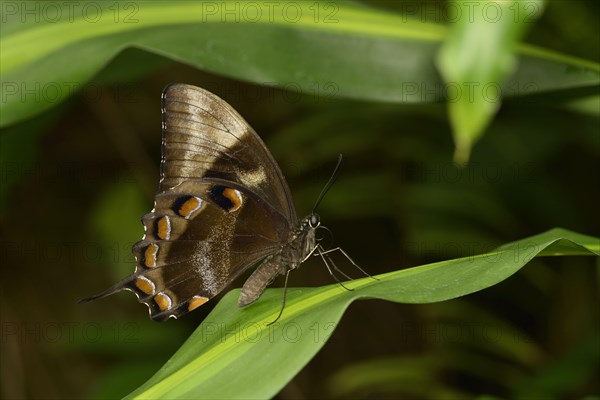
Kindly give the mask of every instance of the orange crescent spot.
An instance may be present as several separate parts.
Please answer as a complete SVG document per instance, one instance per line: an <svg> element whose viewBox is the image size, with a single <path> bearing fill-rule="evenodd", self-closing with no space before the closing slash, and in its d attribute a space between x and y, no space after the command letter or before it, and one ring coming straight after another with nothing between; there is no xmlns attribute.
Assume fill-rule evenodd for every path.
<svg viewBox="0 0 600 400"><path fill-rule="evenodd" d="M169 309L171 306L171 299L167 295L163 293L158 293L154 298L154 300L158 306L161 311L165 311Z"/></svg>
<svg viewBox="0 0 600 400"><path fill-rule="evenodd" d="M199 296L194 296L193 298L189 300L188 307L188 311L191 311L197 308L206 303L209 299L205 297Z"/></svg>
<svg viewBox="0 0 600 400"><path fill-rule="evenodd" d="M200 208L201 204L201 200L195 197L191 197L186 201L182 204L178 211L178 212L181 216L185 218L189 218L194 212Z"/></svg>
<svg viewBox="0 0 600 400"><path fill-rule="evenodd" d="M163 240L168 240L170 236L170 230L171 230L169 217L165 216L164 216L158 220L157 227L158 227L157 232L158 237Z"/></svg>
<svg viewBox="0 0 600 400"><path fill-rule="evenodd" d="M159 247L155 244L150 244L146 249L144 253L144 261L145 265L149 268L157 266L156 265L157 255Z"/></svg>
<svg viewBox="0 0 600 400"><path fill-rule="evenodd" d="M154 283L149 279L145 277L139 277L135 279L135 285L139 290L148 295L152 295L154 293L155 287Z"/></svg>
<svg viewBox="0 0 600 400"><path fill-rule="evenodd" d="M232 205L232 206L229 210L229 212L233 212L238 210L242 205L242 198L241 193L237 190L230 188L226 188L225 190L224 188L222 195L231 201Z"/></svg>

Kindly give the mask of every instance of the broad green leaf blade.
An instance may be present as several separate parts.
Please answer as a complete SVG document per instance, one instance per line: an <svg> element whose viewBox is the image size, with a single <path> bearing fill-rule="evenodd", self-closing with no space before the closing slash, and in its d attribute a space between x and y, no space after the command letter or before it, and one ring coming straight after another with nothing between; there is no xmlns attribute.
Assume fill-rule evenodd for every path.
<svg viewBox="0 0 600 400"><path fill-rule="evenodd" d="M1 73L3 98L0 104L0 126L9 125L59 104L75 91L86 87L94 75L124 49L137 48L208 71L260 84L282 87L316 96L333 96L393 102L431 102L443 99L447 91L432 63L438 47L447 32L444 26L418 21L402 15L363 6L353 2L274 2L232 1L201 2L179 1L163 2L145 1L120 3L83 1L75 3L56 3L55 7L62 7L56 19L41 18L38 23L30 23L33 18L22 18L22 3L15 3L5 11L6 22L0 42L2 53ZM522 63L524 73L517 71L513 78L518 88L537 91L598 85L598 64L528 47L527 56Z"/></svg>
<svg viewBox="0 0 600 400"><path fill-rule="evenodd" d="M458 15L457 20L453 25L449 38L440 50L438 62L440 70L448 86L453 88L454 98L448 104L450 120L452 124L456 149L455 162L462 163L468 161L471 147L481 135L493 118L501 104L502 92L501 84L516 67L515 47L524 33L527 26L532 24L535 18L541 14L543 1L494 1L472 2L458 0L454 2Z"/></svg>
<svg viewBox="0 0 600 400"><path fill-rule="evenodd" d="M343 96L375 98L390 98L399 101L419 100L420 90L417 84L411 92L397 90L405 82L424 82L437 75L431 61L436 43L443 35L444 27L406 19L400 16L357 5L353 2L325 3L285 1L281 2L227 1L205 2L176 1L168 2L140 1L123 6L116 3L81 2L78 7L85 8L90 3L100 16L92 20L78 11L71 20L67 8L62 11L63 19L34 25L12 22L0 42L3 52L3 61L0 68L5 96L0 125L12 123L47 108L71 95L73 91L85 85L98 70L126 47L136 47L219 74L268 85L276 85L320 96Z"/></svg>
<svg viewBox="0 0 600 400"><path fill-rule="evenodd" d="M257 303L242 309L237 307L238 289L229 292L174 356L147 382L126 398L200 398L204 399L269 398L275 395L322 347L337 325L347 307L352 301L363 298L376 298L405 303L428 303L456 298L491 286L509 277L533 258L542 254L581 255L600 255L600 239L560 229L553 230L506 245L490 253L397 271L378 276L378 281L368 278L347 282L354 291L346 291L335 285L316 288L298 288L288 290L288 302L280 321L270 326L266 325L277 317L281 302L281 289L268 289Z"/></svg>

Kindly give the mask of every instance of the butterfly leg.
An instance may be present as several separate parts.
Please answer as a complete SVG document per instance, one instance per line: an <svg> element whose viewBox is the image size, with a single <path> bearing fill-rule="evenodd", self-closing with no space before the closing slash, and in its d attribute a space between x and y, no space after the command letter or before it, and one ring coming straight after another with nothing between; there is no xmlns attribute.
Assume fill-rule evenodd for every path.
<svg viewBox="0 0 600 400"><path fill-rule="evenodd" d="M354 266L366 276L367 276L375 280L379 280L378 279L372 276L362 269L341 247L335 247L337 248L330 249L322 252L323 255L337 251L341 252L351 263Z"/></svg>
<svg viewBox="0 0 600 400"><path fill-rule="evenodd" d="M349 280L354 280L353 278L348 275L340 269L337 266L333 260L328 254L324 253L322 254L327 255L327 258L333 267L334 271L335 270Z"/></svg>
<svg viewBox="0 0 600 400"><path fill-rule="evenodd" d="M318 253L321 257L330 275L345 289L349 291L353 291L353 289L351 289L345 286L339 279L332 271L326 258L325 259L325 254L327 254L321 251L320 247L317 247L317 251Z"/></svg>
<svg viewBox="0 0 600 400"><path fill-rule="evenodd" d="M286 304L286 299L288 284L288 280L289 274L291 270L288 270L286 273L284 287L282 303L282 305L278 315L273 321L267 324L267 326L269 326L273 324L279 320L282 314Z"/></svg>

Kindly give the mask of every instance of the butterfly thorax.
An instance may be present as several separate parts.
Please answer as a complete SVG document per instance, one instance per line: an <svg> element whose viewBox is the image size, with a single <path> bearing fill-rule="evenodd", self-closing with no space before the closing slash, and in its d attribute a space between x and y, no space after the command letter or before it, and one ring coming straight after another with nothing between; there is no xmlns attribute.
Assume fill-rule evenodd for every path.
<svg viewBox="0 0 600 400"><path fill-rule="evenodd" d="M300 221L298 226L289 237L287 243L281 247L280 257L280 261L282 264L282 273L283 273L296 268L313 252L316 244L315 233L316 227L311 226L310 221L311 216L308 216Z"/></svg>
<svg viewBox="0 0 600 400"><path fill-rule="evenodd" d="M281 245L277 251L266 257L260 265L247 280L243 287L238 300L238 305L243 306L249 304L258 299L264 290L277 275L283 274L300 266L314 251L317 244L315 232L319 224L319 219L318 215L313 213L299 221L297 228L290 233L286 242Z"/></svg>

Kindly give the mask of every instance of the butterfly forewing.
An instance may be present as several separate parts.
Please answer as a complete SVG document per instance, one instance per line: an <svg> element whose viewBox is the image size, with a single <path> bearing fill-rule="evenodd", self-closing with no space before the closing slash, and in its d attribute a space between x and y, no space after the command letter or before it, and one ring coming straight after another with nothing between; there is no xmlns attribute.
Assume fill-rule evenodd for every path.
<svg viewBox="0 0 600 400"><path fill-rule="evenodd" d="M199 180L204 182L230 184L263 202L282 217L290 228L298 222L288 186L277 164L260 138L244 119L229 105L217 96L200 88L183 84L174 84L165 88L162 99L163 127L163 138L160 191L164 191L191 180Z"/></svg>

